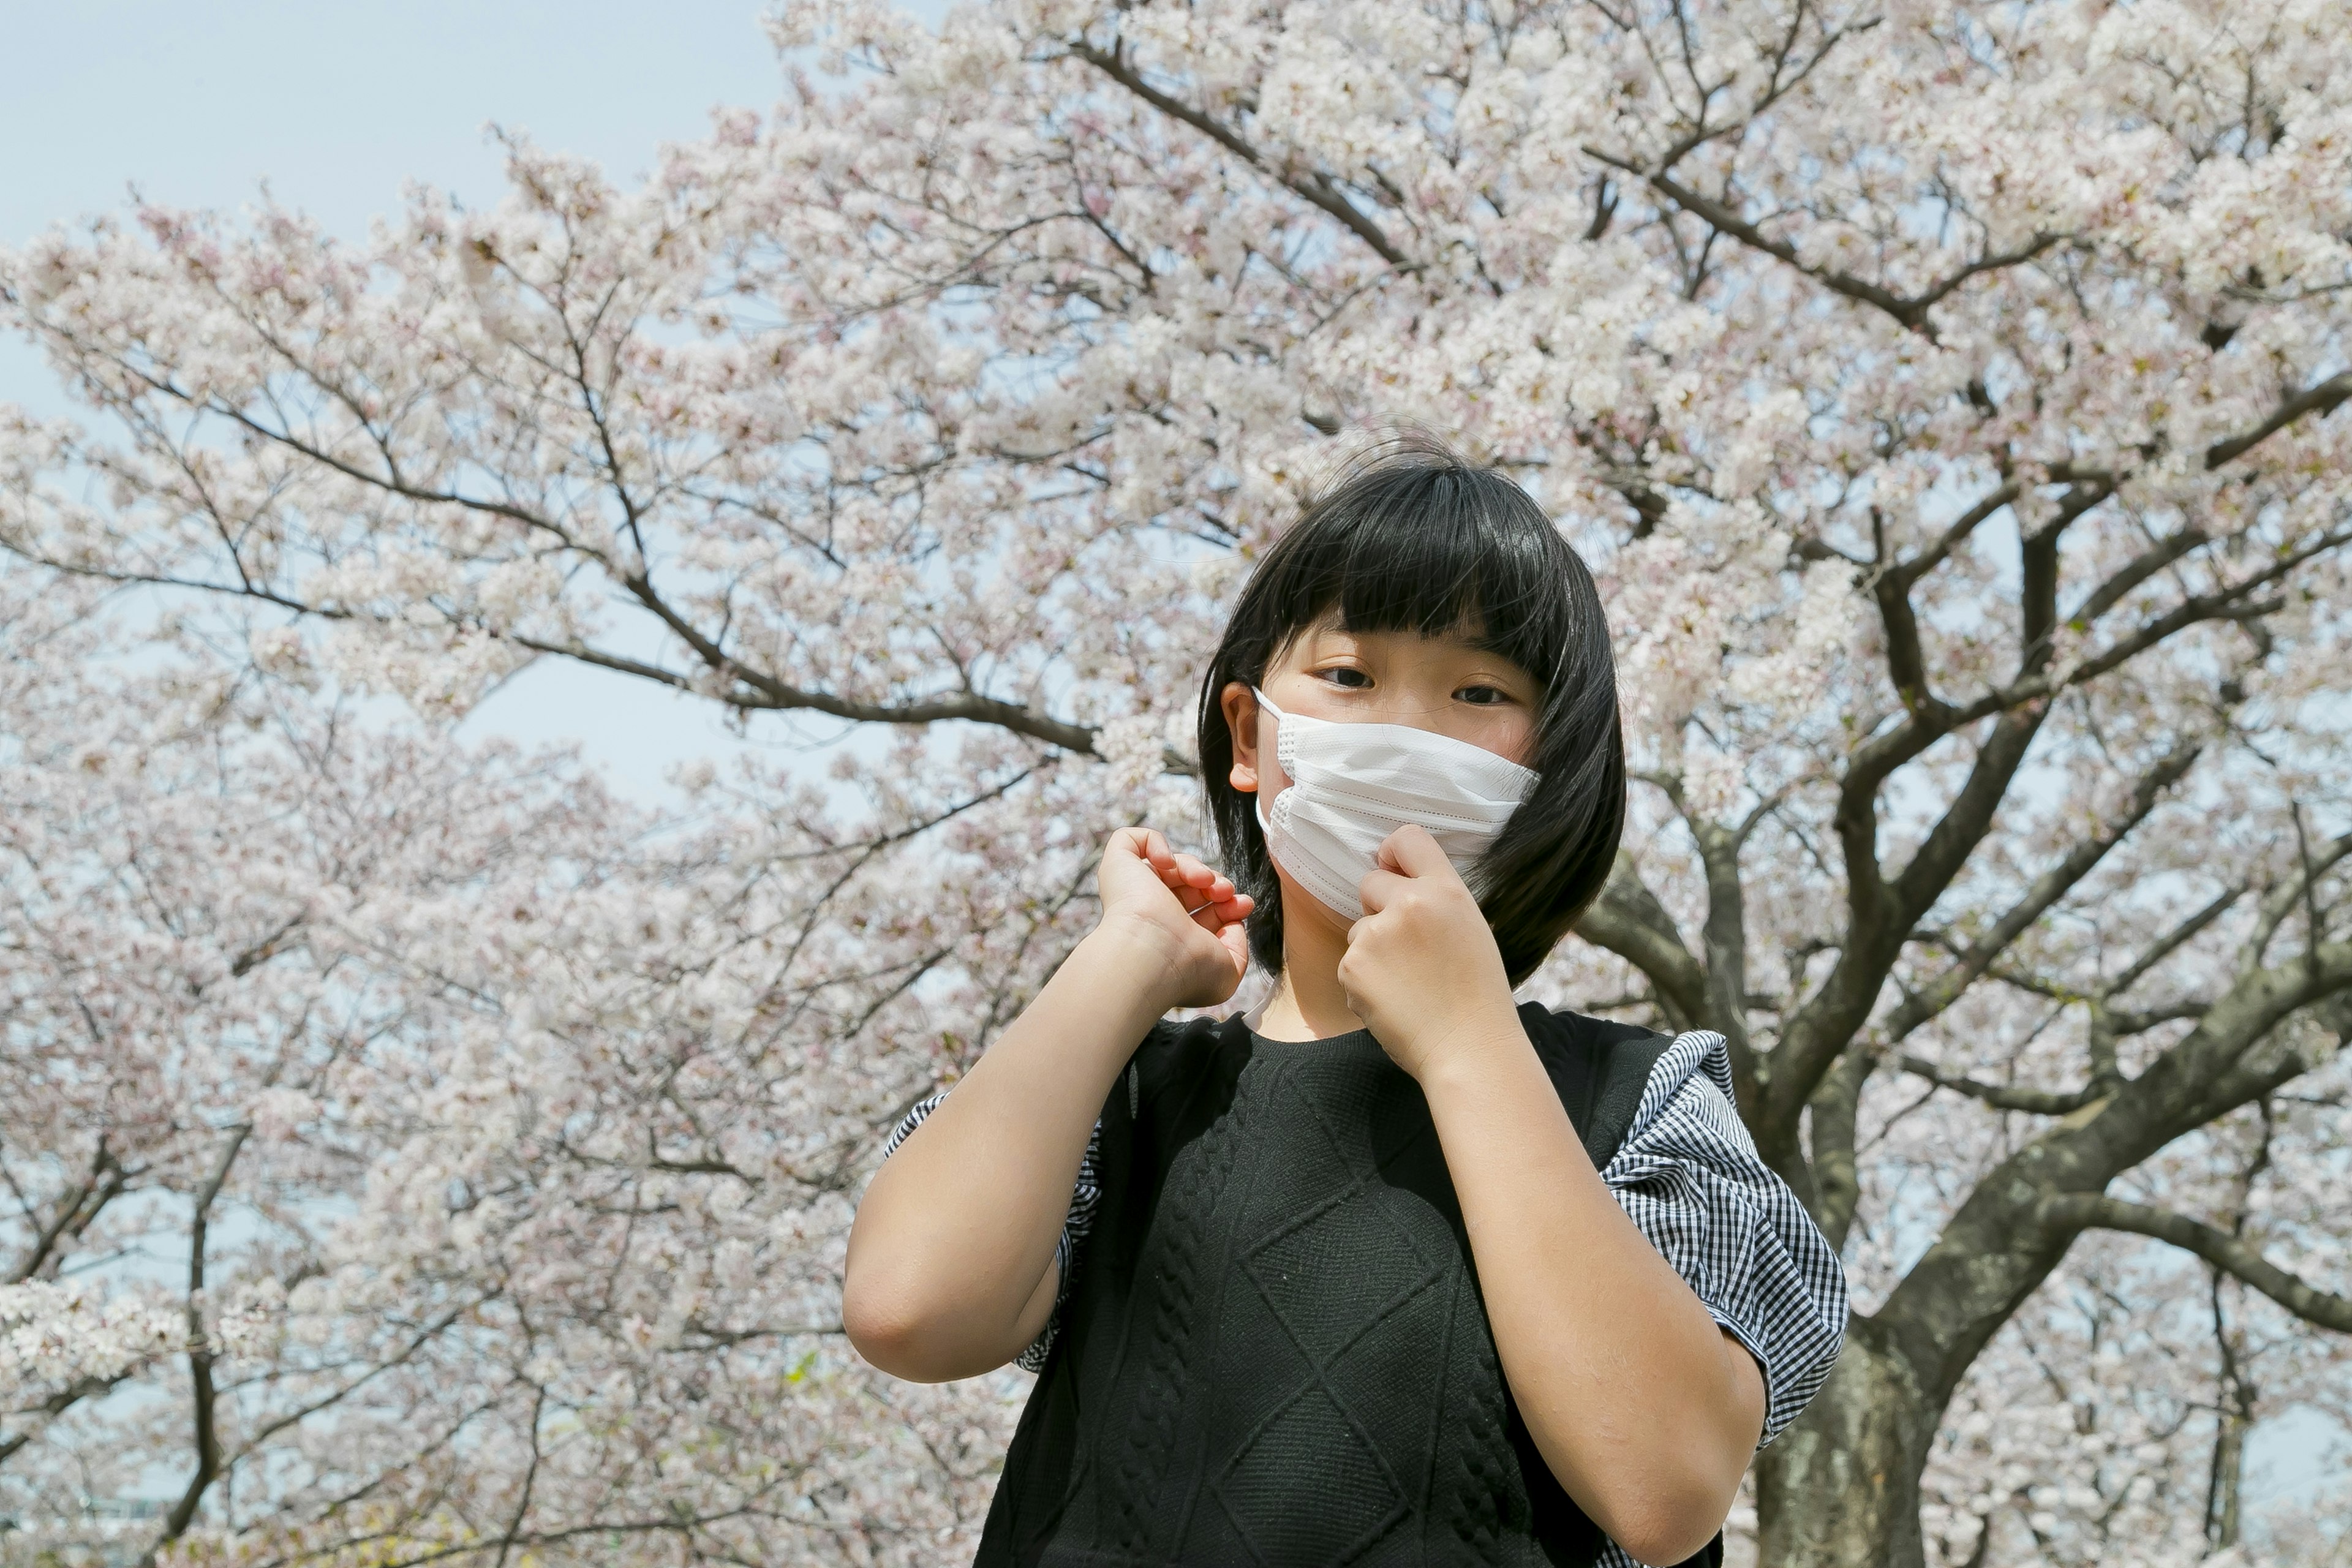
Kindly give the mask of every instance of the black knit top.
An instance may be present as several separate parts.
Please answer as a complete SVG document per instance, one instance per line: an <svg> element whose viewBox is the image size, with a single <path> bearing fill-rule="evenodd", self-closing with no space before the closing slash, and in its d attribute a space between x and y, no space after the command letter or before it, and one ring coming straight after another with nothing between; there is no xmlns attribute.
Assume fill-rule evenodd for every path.
<svg viewBox="0 0 2352 1568"><path fill-rule="evenodd" d="M1593 1563L1604 1539L1550 1475L1511 1400L1480 1300L1469 1245L1434 1126L1419 1087L1365 1031L1307 1044L1268 1041L1233 1019L1155 1026L1108 1100L1098 1131L1101 1192L1086 1270L1064 1307L1063 1325L1014 1436L976 1561L982 1565ZM1664 1036L1529 1005L1520 1016L1598 1169L1628 1127Z"/></svg>

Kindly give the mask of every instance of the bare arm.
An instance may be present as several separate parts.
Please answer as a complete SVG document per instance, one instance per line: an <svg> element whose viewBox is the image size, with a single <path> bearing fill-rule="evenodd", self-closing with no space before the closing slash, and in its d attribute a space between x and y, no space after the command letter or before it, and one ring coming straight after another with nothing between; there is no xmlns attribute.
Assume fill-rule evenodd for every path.
<svg viewBox="0 0 2352 1568"><path fill-rule="evenodd" d="M1244 963L1240 924L1251 901L1195 859L1172 854L1158 834L1129 828L1111 836L1101 868L1105 915L1028 1007L882 1166L859 1205L849 1240L844 1283L844 1322L854 1345L872 1363L904 1379L935 1382L980 1374L1009 1362L1042 1331L1057 1292L1054 1251L1091 1129L1117 1076L1154 1021L1171 1007L1212 1005L1233 994Z"/></svg>
<svg viewBox="0 0 2352 1568"><path fill-rule="evenodd" d="M1762 1430L1767 1403L1760 1370L1620 1206L1591 1163L1517 1015L1498 951L1473 897L1433 839L1417 826L1392 834L1360 889L1369 913L1351 927L1339 977L1355 1013L1424 1090L1466 1226L1485 1306L1505 1373L1538 1449L1570 1496L1622 1547L1645 1563L1677 1563L1705 1545L1721 1525Z"/></svg>
<svg viewBox="0 0 2352 1568"><path fill-rule="evenodd" d="M1422 1079L1465 1218L1490 1324L1506 1373L1535 1444L1564 1487L1617 1542L1644 1563L1676 1563L1702 1547L1721 1524L1762 1431L1767 1402L1761 1372L1748 1351L1717 1324L1696 1295L1629 1218L1591 1165L1531 1044L1514 1018L1509 1033L1489 1040L1458 1039Z"/></svg>

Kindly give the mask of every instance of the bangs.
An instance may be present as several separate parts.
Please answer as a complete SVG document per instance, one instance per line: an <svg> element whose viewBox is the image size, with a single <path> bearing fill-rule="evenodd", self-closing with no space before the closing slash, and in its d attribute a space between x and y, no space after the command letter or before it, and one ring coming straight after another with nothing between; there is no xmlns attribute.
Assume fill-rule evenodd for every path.
<svg viewBox="0 0 2352 1568"><path fill-rule="evenodd" d="M1432 438L1412 436L1378 446L1324 490L1265 554L1240 595L1202 682L1196 727L1202 787L1227 872L1257 903L1248 923L1251 952L1269 973L1282 969L1282 892L1248 794L1230 782L1234 745L1220 703L1228 685L1260 687L1267 670L1301 632L1330 616L1344 632L1454 636L1516 664L1540 686L1528 764L1539 778L1481 860L1482 905L1514 985L1520 984L1601 890L1616 852L1624 816L1624 760L1608 627L1590 572L1542 509L1504 474L1469 464Z"/></svg>
<svg viewBox="0 0 2352 1568"><path fill-rule="evenodd" d="M1563 586L1565 547L1552 523L1526 494L1504 477L1475 469L1415 468L1370 475L1313 520L1313 547L1281 550L1263 564L1257 586L1262 610L1288 639L1329 615L1348 633L1412 632L1423 637L1453 636L1511 660L1549 689L1567 676L1575 628Z"/></svg>

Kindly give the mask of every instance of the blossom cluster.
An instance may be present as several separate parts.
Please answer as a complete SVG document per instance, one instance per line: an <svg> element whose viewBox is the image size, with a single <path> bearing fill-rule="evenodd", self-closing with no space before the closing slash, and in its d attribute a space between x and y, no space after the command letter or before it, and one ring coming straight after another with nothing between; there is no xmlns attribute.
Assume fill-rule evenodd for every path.
<svg viewBox="0 0 2352 1568"><path fill-rule="evenodd" d="M2342 1342L2315 1329L2352 1291L2336 1180L2352 963L2352 765L2342 724L2352 461L2352 39L2336 0L1423 5L1409 0L992 0L926 26L877 0L785 0L770 14L787 91L771 115L727 110L637 185L518 139L498 206L422 189L360 244L271 204L237 217L148 205L0 254L0 312L43 350L86 418L0 414L0 542L12 555L11 942L6 1131L26 1275L170 1250L178 1269L209 1190L220 1254L177 1353L247 1368L222 1415L237 1483L201 1496L185 1529L227 1555L575 1552L757 1561L929 1562L970 1548L1018 1386L897 1387L847 1354L834 1313L845 1218L893 1115L984 1049L1088 922L1092 847L1138 818L1202 845L1190 735L1201 668L1247 568L1368 430L1414 422L1518 478L1588 557L1607 596L1635 788L1620 872L1537 986L1580 1008L1726 1034L1757 1141L1845 1249L1866 1320L1812 1422L1759 1460L1755 1548L1774 1563L1884 1560L1915 1529L1931 1562L2183 1560L2325 1524L2238 1506L2244 1433L2287 1408L2344 1409ZM652 820L557 760L455 746L436 730L531 658L564 658L702 698L760 735L835 741L829 770L692 769L685 814ZM77 1398L0 1467L0 1506L22 1514L185 1450L184 1407ZM64 612L96 585L151 591L170 669L76 683L136 638ZM1837 1468L1906 1476L1864 1547L1828 1542ZM1882 1427L1837 1417L1864 1390L1909 1390ZM1790 1445L1887 1442L1807 1468Z"/></svg>

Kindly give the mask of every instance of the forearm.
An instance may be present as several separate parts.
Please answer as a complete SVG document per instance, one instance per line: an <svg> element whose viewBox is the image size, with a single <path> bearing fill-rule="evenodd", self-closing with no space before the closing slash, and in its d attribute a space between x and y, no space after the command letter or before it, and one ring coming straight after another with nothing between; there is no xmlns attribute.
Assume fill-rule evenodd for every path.
<svg viewBox="0 0 2352 1568"><path fill-rule="evenodd" d="M1089 1134L1111 1085L1134 1047L1162 1011L1158 973L1165 963L1147 943L1106 928L1085 939L1030 1005L884 1163L859 1205L848 1243L844 1291L844 1321L862 1354L895 1374L929 1382L978 1374L1010 1360L1042 1322L1039 1298L1050 1304L1052 1259Z"/></svg>
<svg viewBox="0 0 2352 1568"><path fill-rule="evenodd" d="M1591 1165L1533 1048L1515 1022L1447 1053L1423 1075L1423 1085L1465 1217L1489 1321L1507 1377L1536 1445L1570 1495L1620 1543L1645 1561L1674 1562L1704 1543L1722 1519L1761 1427L1761 1384L1751 1361L1720 1331L1698 1297L1631 1222Z"/></svg>

